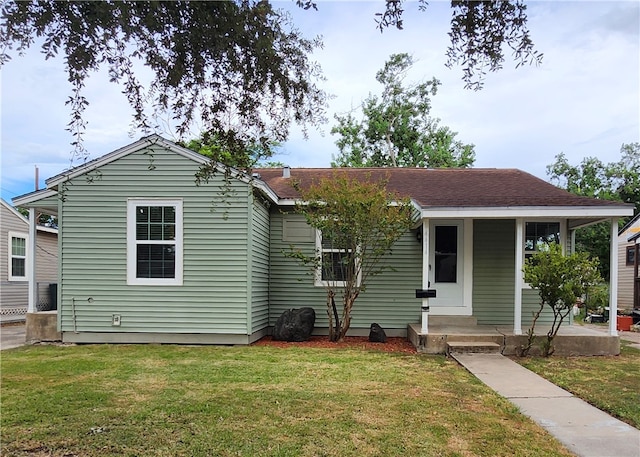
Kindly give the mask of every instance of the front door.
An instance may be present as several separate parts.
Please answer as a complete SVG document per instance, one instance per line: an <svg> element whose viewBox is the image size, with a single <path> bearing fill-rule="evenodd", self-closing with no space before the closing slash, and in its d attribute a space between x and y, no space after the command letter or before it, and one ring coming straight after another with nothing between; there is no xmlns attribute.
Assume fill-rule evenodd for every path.
<svg viewBox="0 0 640 457"><path fill-rule="evenodd" d="M447 308L464 306L463 293L463 251L463 222L458 220L450 221L431 221L429 231L430 235L429 248L429 274L430 288L436 289L437 297L429 300L430 306Z"/></svg>

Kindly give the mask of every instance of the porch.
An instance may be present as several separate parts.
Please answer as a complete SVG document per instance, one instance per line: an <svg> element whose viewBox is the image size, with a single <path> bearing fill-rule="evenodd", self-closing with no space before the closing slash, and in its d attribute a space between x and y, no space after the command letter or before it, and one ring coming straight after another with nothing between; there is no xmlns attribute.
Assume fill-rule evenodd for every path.
<svg viewBox="0 0 640 457"><path fill-rule="evenodd" d="M409 324L407 330L407 337L420 353L431 354L447 354L456 348L475 347L479 351L494 351L506 355L517 355L518 349L526 345L527 340L526 329L522 329L524 334L520 335L515 334L512 326L478 325L473 317L439 319L434 316L430 319L428 333L421 333L421 325L417 323ZM555 351L553 355L574 356L618 355L620 351L620 339L618 335L612 336L599 330L575 324L577 325L563 325L554 340ZM530 355L540 355L540 342L544 339L549 328L540 324L536 329L536 341L530 351Z"/></svg>

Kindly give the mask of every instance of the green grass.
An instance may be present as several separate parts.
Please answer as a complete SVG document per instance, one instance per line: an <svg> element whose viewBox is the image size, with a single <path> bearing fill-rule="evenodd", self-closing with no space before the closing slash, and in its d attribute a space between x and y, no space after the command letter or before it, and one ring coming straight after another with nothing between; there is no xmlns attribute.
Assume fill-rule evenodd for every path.
<svg viewBox="0 0 640 457"><path fill-rule="evenodd" d="M524 366L586 401L635 427L640 429L640 350L629 347L623 342L620 356L596 357L562 357L515 359Z"/></svg>
<svg viewBox="0 0 640 457"><path fill-rule="evenodd" d="M84 346L32 346L1 352L1 456L145 456L546 456L571 455L546 432L452 361L437 357L343 349L248 347L195 347L147 345L92 345Z"/></svg>

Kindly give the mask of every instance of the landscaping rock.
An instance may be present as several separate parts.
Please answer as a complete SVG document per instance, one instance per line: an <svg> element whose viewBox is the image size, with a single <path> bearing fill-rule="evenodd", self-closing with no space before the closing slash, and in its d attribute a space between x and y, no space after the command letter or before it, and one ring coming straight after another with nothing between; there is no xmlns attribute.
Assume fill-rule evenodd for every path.
<svg viewBox="0 0 640 457"><path fill-rule="evenodd" d="M385 332L380 325L376 323L372 323L370 328L369 339L370 342L385 343L387 338Z"/></svg>
<svg viewBox="0 0 640 457"><path fill-rule="evenodd" d="M276 322L273 331L273 339L281 341L298 342L306 341L310 338L314 328L315 320L315 311L309 307L303 307L305 308L285 310Z"/></svg>

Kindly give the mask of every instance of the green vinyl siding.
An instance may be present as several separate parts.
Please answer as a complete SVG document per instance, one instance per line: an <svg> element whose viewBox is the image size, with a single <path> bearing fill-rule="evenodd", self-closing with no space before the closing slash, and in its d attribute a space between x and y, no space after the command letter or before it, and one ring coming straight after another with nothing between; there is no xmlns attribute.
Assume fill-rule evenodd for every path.
<svg viewBox="0 0 640 457"><path fill-rule="evenodd" d="M421 288L421 248L413 233L409 232L397 242L392 251L383 261L387 265L393 266L394 270L386 270L382 274L370 278L365 291L357 298L352 311L352 328L368 328L374 321L387 329L406 329L407 323L418 322L420 317L420 301L415 299L415 289ZM293 259L285 256L283 252L290 252L292 247L301 250L308 255L313 255L315 248L315 240L304 227L302 216L293 214L282 214L277 209L271 211L271 244L270 325L273 325L282 312L288 309L310 306L316 310L316 328L328 328L328 322L326 300L326 289L314 286L313 272ZM299 227L296 231L283 234L283 221L286 217L289 228Z"/></svg>
<svg viewBox="0 0 640 457"><path fill-rule="evenodd" d="M475 220L473 232L473 313L479 324L513 325L514 319L515 273L515 220Z"/></svg>
<svg viewBox="0 0 640 457"><path fill-rule="evenodd" d="M254 197L252 203L252 231L250 259L251 263L251 323L250 332L253 333L267 327L269 318L269 234L270 228L269 211L262 202L259 197Z"/></svg>
<svg viewBox="0 0 640 457"><path fill-rule="evenodd" d="M156 147L133 153L60 185L63 230L60 235L61 253L61 307L60 324L62 331L103 332L229 333L247 334L247 286L248 186L233 179L226 184L223 176L214 176L207 185L196 186L194 176L199 164L172 152ZM127 285L127 202L129 198L182 199L184 232L183 286ZM121 327L111 326L112 314L121 314Z"/></svg>
<svg viewBox="0 0 640 457"><path fill-rule="evenodd" d="M479 324L510 325L514 324L515 268L515 220L474 220L474 226L473 305L473 313ZM526 330L531 325L533 313L539 308L539 297L537 291L525 287L522 291L522 328ZM545 310L537 322L542 324L551 322L553 315Z"/></svg>

